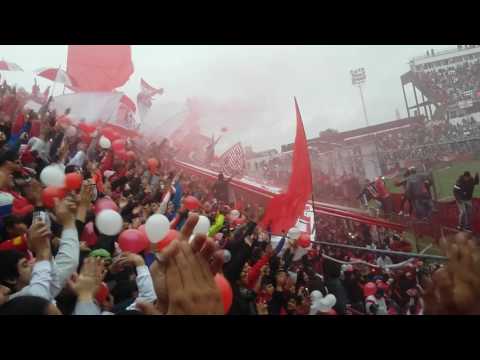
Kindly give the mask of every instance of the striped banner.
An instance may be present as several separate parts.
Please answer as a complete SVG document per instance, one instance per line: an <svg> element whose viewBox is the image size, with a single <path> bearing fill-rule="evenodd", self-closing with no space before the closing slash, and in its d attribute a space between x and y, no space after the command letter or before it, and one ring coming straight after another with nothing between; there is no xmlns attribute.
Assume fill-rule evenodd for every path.
<svg viewBox="0 0 480 360"><path fill-rule="evenodd" d="M221 156L220 161L222 171L225 175L230 176L243 172L245 165L245 155L242 147L240 142L238 142L229 149Z"/></svg>

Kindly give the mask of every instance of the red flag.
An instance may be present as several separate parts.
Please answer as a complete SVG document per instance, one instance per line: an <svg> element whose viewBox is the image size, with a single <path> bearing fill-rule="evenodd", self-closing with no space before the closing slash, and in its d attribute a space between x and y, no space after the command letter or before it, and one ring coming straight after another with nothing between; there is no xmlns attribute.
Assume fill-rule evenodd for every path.
<svg viewBox="0 0 480 360"><path fill-rule="evenodd" d="M125 84L134 71L131 55L131 49L130 45L69 45L67 59L67 73L76 80L74 91L111 91Z"/></svg>
<svg viewBox="0 0 480 360"><path fill-rule="evenodd" d="M279 234L283 231L287 232L290 228L294 226L297 220L304 212L306 202L309 200L312 192L312 178L308 147L307 141L301 116L296 99L295 103L297 123L295 142L293 150L292 171L287 192L278 195L271 199L269 203L265 214L262 220L262 225L266 228L270 225L272 233Z"/></svg>

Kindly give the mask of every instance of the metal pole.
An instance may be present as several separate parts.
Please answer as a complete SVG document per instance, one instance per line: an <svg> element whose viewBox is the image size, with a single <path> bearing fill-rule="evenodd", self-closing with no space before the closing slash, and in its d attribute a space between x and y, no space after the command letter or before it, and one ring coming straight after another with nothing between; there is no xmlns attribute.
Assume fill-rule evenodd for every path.
<svg viewBox="0 0 480 360"><path fill-rule="evenodd" d="M402 84L402 89L405 103L408 116L409 120L411 116L410 115L410 110L408 104L408 102L406 96L405 90L405 86L406 85Z"/></svg>
<svg viewBox="0 0 480 360"><path fill-rule="evenodd" d="M362 88L361 84L358 85L359 89L361 98L364 114L365 119L367 127L368 125L369 127L369 123L366 108L364 100Z"/></svg>
<svg viewBox="0 0 480 360"><path fill-rule="evenodd" d="M357 246L340 244L321 241L311 241L317 244L330 246L347 248L351 249L364 251L377 253L391 255L410 257L422 258L440 260L448 260L448 258L444 256L432 255L413 253L394 251L375 249L370 249L362 247Z"/></svg>

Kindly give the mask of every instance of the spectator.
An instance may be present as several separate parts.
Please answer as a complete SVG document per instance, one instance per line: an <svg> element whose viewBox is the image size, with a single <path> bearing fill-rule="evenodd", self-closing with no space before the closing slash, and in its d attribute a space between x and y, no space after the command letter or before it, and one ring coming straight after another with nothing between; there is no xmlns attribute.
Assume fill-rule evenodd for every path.
<svg viewBox="0 0 480 360"><path fill-rule="evenodd" d="M471 230L471 221L473 209L472 202L472 198L475 185L479 185L479 176L476 172L474 179L471 175L469 171L465 171L464 174L459 177L453 189L453 193L456 200L459 211L459 217L458 230Z"/></svg>

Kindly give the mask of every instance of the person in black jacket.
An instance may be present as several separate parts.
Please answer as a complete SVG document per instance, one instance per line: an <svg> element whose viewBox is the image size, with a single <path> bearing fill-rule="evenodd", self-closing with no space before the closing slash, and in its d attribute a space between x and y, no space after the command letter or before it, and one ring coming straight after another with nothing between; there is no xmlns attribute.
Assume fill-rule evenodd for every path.
<svg viewBox="0 0 480 360"><path fill-rule="evenodd" d="M465 171L464 174L459 177L453 189L453 193L456 200L459 211L459 219L458 230L471 230L471 220L473 209L472 202L472 198L475 185L479 185L479 175L477 172L474 179L469 171Z"/></svg>
<svg viewBox="0 0 480 360"><path fill-rule="evenodd" d="M217 199L218 200L224 203L228 203L229 192L229 182L232 180L233 176L227 179L225 179L223 173L219 173L218 178L214 185L212 190L214 195Z"/></svg>

